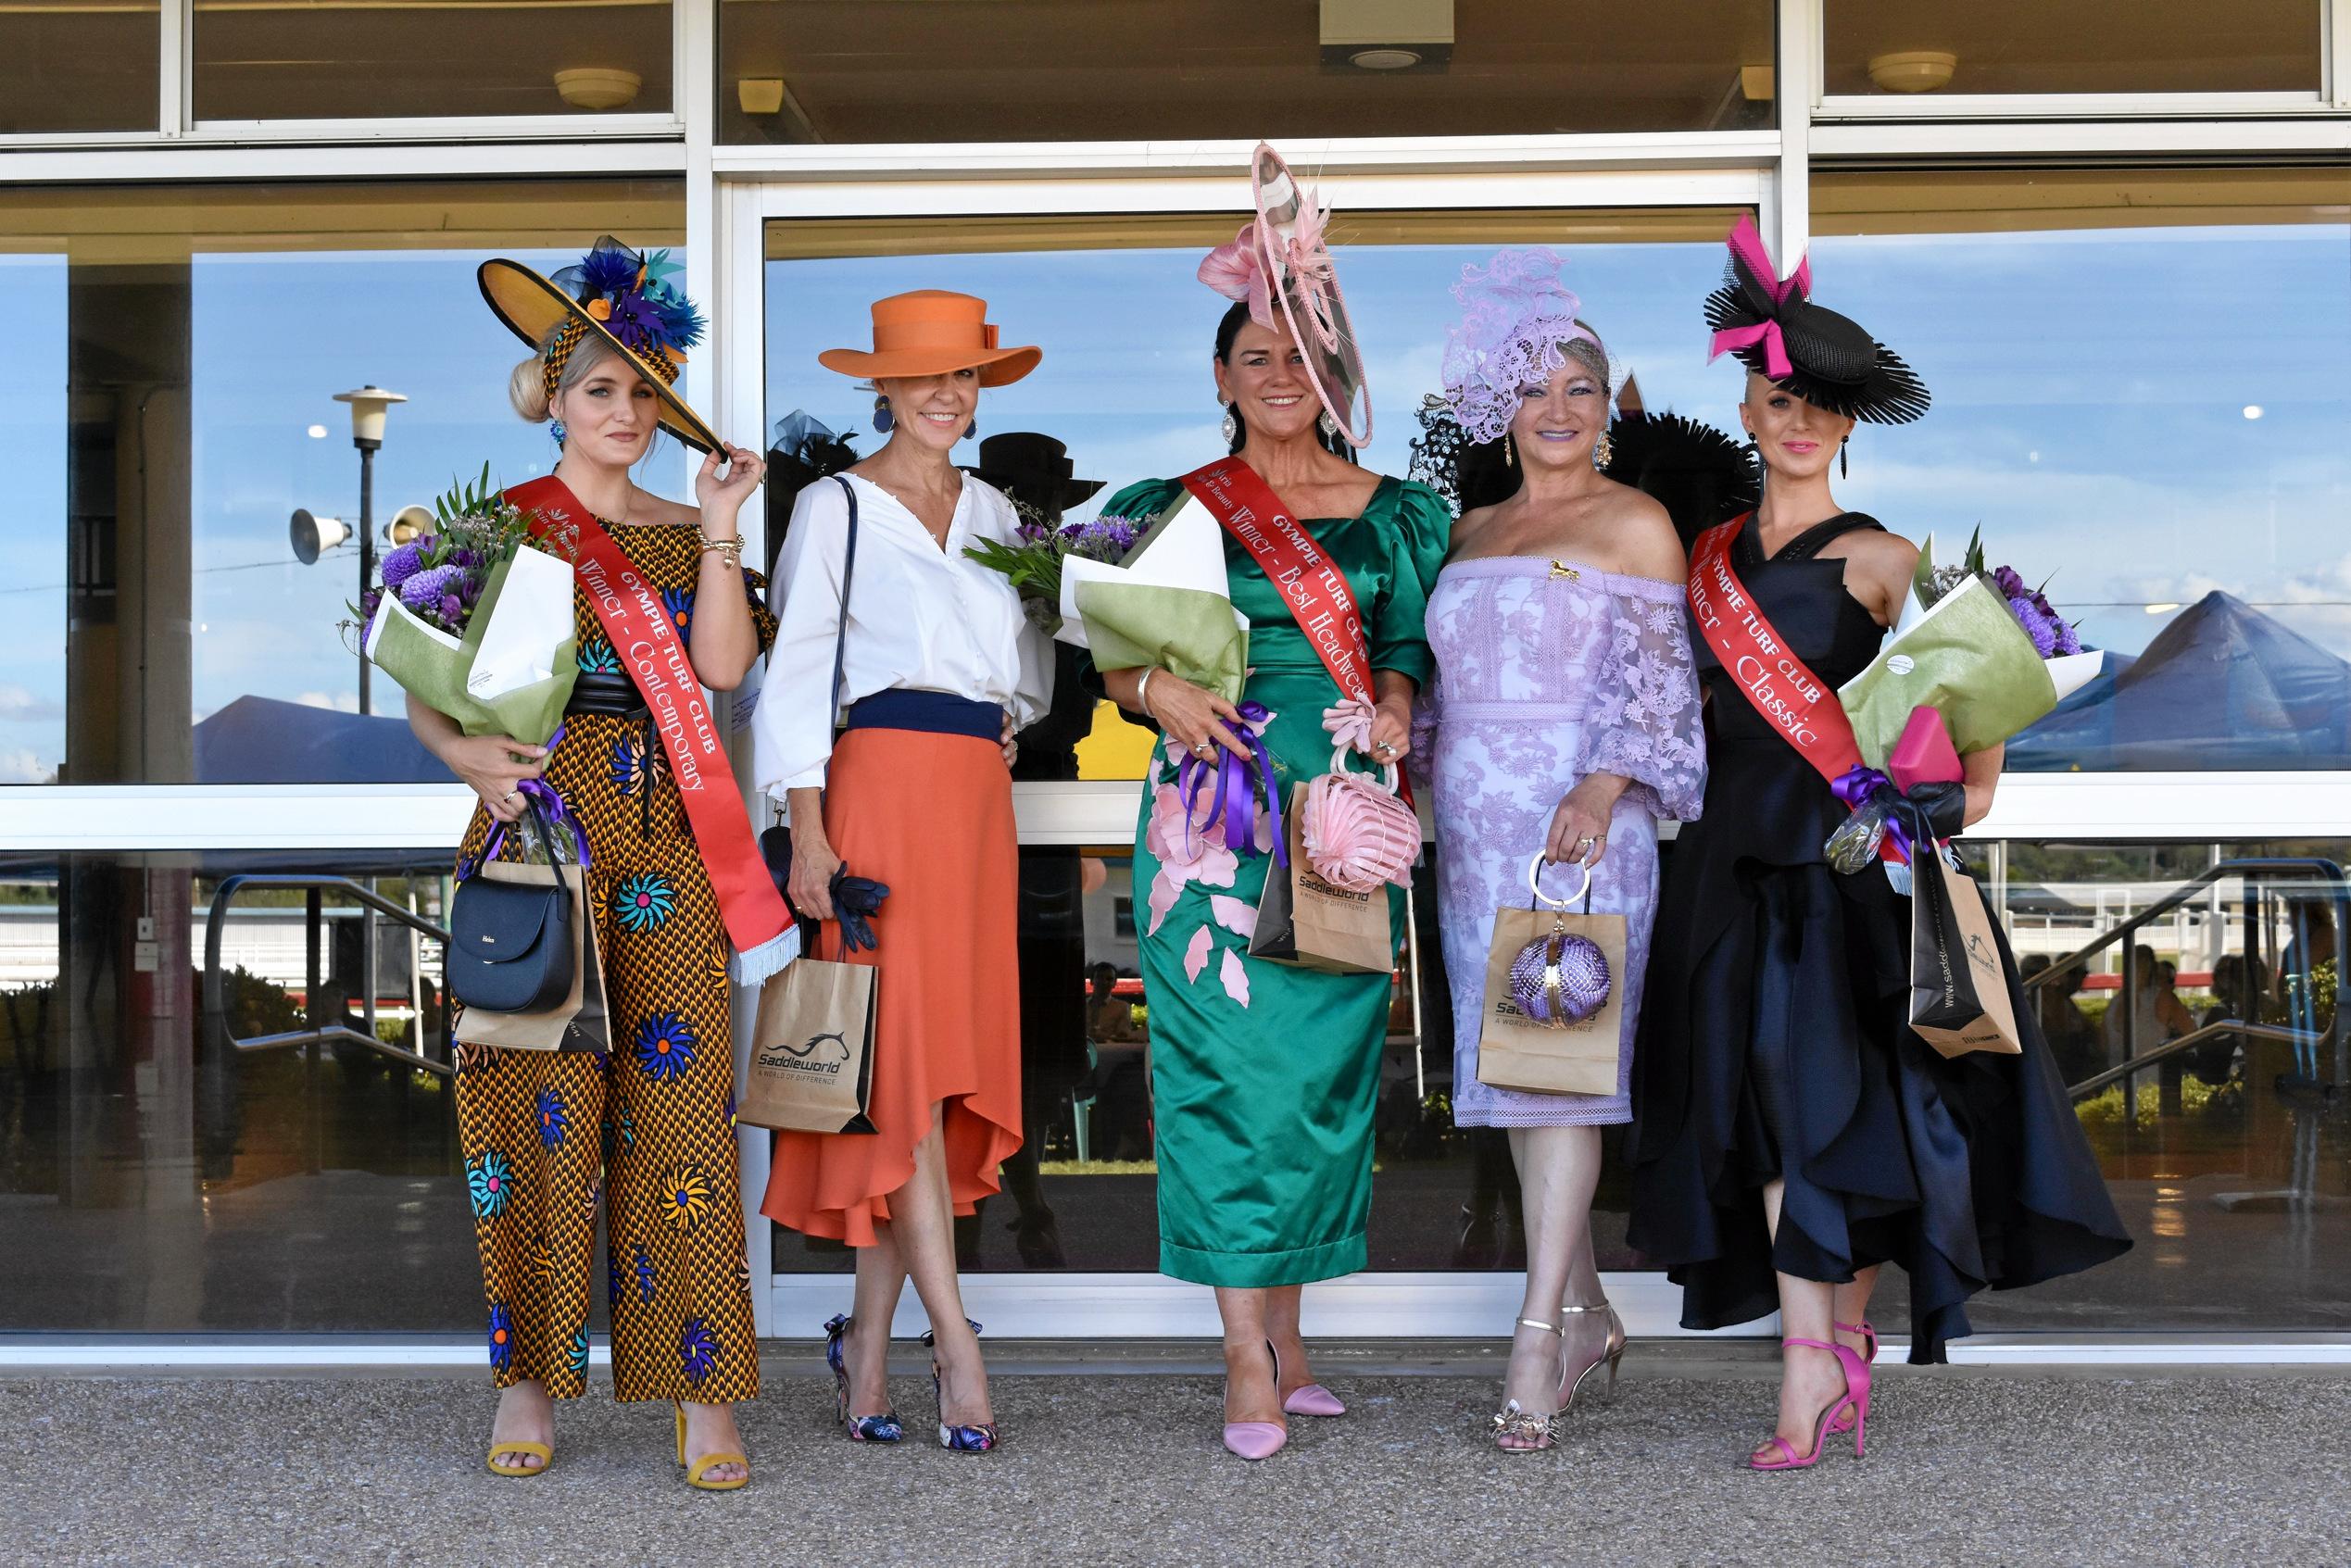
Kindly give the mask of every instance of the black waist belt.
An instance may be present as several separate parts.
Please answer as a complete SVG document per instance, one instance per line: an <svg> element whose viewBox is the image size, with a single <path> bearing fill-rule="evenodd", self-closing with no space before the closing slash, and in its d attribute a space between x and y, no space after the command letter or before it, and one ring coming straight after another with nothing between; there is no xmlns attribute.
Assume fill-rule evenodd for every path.
<svg viewBox="0 0 2351 1568"><path fill-rule="evenodd" d="M565 709L565 713L635 718L649 714L644 696L629 677L623 674L582 671L577 678Z"/></svg>
<svg viewBox="0 0 2351 1568"><path fill-rule="evenodd" d="M845 729L881 728L969 736L994 742L1000 738L1006 711L999 705L942 693L892 688L863 698L848 709Z"/></svg>

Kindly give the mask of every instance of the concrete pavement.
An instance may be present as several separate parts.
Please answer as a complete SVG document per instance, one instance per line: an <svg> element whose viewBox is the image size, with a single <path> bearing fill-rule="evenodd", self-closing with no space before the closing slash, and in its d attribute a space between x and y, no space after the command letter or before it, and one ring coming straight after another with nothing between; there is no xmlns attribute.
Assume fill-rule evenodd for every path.
<svg viewBox="0 0 2351 1568"><path fill-rule="evenodd" d="M615 1407L604 1380L562 1411L556 1468L528 1482L492 1477L480 1461L494 1395L478 1378L82 1378L0 1383L0 1562L145 1564L932 1563L1167 1564L1859 1563L2339 1564L2351 1562L2351 1378L2335 1373L2100 1375L1882 1367L1866 1461L1837 1451L1808 1474L1748 1474L1736 1462L1767 1430L1773 1393L1767 1362L1700 1363L1636 1344L1617 1402L1577 1413L1568 1443L1550 1454L1502 1456L1483 1439L1495 1392L1490 1376L1354 1374L1335 1359L1319 1369L1353 1409L1340 1421L1295 1420L1289 1450L1251 1467L1216 1447L1217 1380L1190 1373L1053 1373L999 1356L994 1395L1006 1445L985 1457L848 1444L829 1424L830 1392L794 1347L742 1418L756 1479L735 1495L689 1494L670 1461L668 1412L660 1406ZM911 1437L927 1432L930 1389L910 1357L892 1386Z"/></svg>

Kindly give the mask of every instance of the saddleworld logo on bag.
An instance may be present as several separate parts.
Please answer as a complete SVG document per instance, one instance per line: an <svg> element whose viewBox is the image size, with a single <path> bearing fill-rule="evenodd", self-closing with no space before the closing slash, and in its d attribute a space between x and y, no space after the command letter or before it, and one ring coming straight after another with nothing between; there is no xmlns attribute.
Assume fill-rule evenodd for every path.
<svg viewBox="0 0 2351 1568"><path fill-rule="evenodd" d="M850 1051L841 1032L829 1032L812 1035L801 1047L784 1046L779 1053L760 1053L755 1056L754 1065L764 1070L830 1076L837 1074L849 1059Z"/></svg>
<svg viewBox="0 0 2351 1568"><path fill-rule="evenodd" d="M1597 1010L1585 1018L1571 1022L1545 1022L1531 1018L1510 998L1502 997L1492 1002L1491 1014L1493 1021L1515 1026L1545 1029L1558 1034L1585 1033L1595 1029L1602 1012Z"/></svg>
<svg viewBox="0 0 2351 1568"><path fill-rule="evenodd" d="M1967 946L1968 956L1972 966L1980 973L1987 976L1996 975L1998 968L1997 959L1991 946L1981 935L1970 934Z"/></svg>

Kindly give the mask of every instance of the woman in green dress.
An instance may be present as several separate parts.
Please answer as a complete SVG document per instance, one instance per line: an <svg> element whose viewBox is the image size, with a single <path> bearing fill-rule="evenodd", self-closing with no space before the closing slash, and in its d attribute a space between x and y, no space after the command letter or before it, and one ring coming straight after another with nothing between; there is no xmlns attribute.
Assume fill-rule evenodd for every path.
<svg viewBox="0 0 2351 1568"><path fill-rule="evenodd" d="M1391 990L1390 974L1330 974L1245 956L1271 858L1269 831L1257 834L1257 854L1235 854L1221 834L1187 830L1176 778L1182 757L1251 756L1250 728L1271 757L1279 797L1331 767L1335 741L1324 720L1343 695L1273 582L1228 532L1225 545L1233 604L1249 618L1251 671L1240 707L1163 669L1105 671L1112 698L1163 732L1138 827L1133 878L1150 897L1138 944L1150 1018L1162 1272L1214 1287L1226 1340L1226 1445L1245 1459L1264 1459L1286 1442L1285 1414L1339 1415L1345 1407L1312 1379L1300 1333L1301 1286L1364 1268L1373 1156L1373 1121ZM1431 666L1423 627L1427 595L1445 554L1450 514L1429 488L1364 471L1343 455L1326 390L1285 319L1269 323L1236 303L1217 331L1214 374L1231 447L1342 572L1363 614L1376 708L1352 765L1400 765L1410 744L1410 703ZM1150 519L1180 498L1182 481L1132 484L1106 502L1104 515ZM1403 935L1404 895L1386 887L1391 944Z"/></svg>

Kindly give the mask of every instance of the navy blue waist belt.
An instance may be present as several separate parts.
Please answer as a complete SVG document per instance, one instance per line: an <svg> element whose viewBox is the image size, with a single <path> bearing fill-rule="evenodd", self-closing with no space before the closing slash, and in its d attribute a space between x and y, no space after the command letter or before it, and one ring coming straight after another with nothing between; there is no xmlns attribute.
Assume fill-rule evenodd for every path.
<svg viewBox="0 0 2351 1568"><path fill-rule="evenodd" d="M937 692L891 688L864 697L848 709L845 729L880 728L967 736L995 742L1001 736L1006 711L999 705Z"/></svg>

